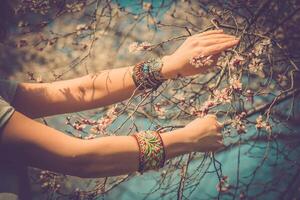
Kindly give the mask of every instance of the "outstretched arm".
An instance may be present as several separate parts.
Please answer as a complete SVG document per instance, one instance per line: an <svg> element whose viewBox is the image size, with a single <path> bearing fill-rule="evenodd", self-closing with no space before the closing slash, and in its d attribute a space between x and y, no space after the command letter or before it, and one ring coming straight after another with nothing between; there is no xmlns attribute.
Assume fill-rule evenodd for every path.
<svg viewBox="0 0 300 200"><path fill-rule="evenodd" d="M83 177L101 177L112 176L130 173L138 170L139 160L139 149L136 140L131 136L111 136L88 140L79 139L69 136L35 121L16 111L1 131L0 152L4 156L13 161L24 162L28 165L61 173ZM222 136L220 132L220 127L214 116L208 116L201 119L197 119L190 123L187 127L170 132L161 134L165 149L167 159L193 151L213 151L223 147L222 140Z"/></svg>
<svg viewBox="0 0 300 200"><path fill-rule="evenodd" d="M132 67L125 67L123 68L106 70L99 73L89 75L79 78L51 83L20 83L13 103L14 107L19 111L24 114L34 118L44 116L84 110L108 105L128 99L136 88L131 76ZM179 74L183 76L195 75L203 72L214 64L198 68L190 64L190 59L195 56L200 55L208 56L212 55L215 63L217 59L217 55L221 52L236 45L238 41L235 37L225 34L220 30L214 30L191 36L172 54L163 58L163 63L162 74L166 79L170 78L174 78Z"/></svg>
<svg viewBox="0 0 300 200"><path fill-rule="evenodd" d="M13 105L17 110L24 114L33 118L71 112L75 112L109 105L126 99L130 97L135 89L134 83L131 77L130 71L132 67L124 67L126 68L121 68L103 71L97 74L88 75L78 78L50 83L19 83L14 100Z"/></svg>

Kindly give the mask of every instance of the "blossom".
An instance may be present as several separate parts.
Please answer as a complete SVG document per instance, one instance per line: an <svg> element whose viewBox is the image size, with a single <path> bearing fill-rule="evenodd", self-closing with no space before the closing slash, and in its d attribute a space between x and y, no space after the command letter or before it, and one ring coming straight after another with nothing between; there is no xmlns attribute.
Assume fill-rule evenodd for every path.
<svg viewBox="0 0 300 200"><path fill-rule="evenodd" d="M191 114L198 117L203 117L208 114L209 110L216 105L218 104L214 101L212 100L208 100L204 102L200 108L198 108L192 107L191 110Z"/></svg>
<svg viewBox="0 0 300 200"><path fill-rule="evenodd" d="M87 28L89 27L85 24L78 24L76 27L76 34L79 35L83 32L82 31L89 29Z"/></svg>
<svg viewBox="0 0 300 200"><path fill-rule="evenodd" d="M244 57L243 57L240 55L235 55L231 60L229 63L229 68L233 70L237 68L235 67L239 67L243 65L244 63L245 65L245 61Z"/></svg>
<svg viewBox="0 0 300 200"><path fill-rule="evenodd" d="M75 13L73 12L78 12L82 10L84 8L85 4L86 3L80 2L76 2L74 3L67 3L66 6L67 12L71 12Z"/></svg>
<svg viewBox="0 0 300 200"><path fill-rule="evenodd" d="M40 75L36 77L36 82L38 83L42 83L43 81L42 75L41 77Z"/></svg>
<svg viewBox="0 0 300 200"><path fill-rule="evenodd" d="M246 112L241 112L240 114L236 115L233 122L232 121L232 126L236 129L238 134L242 134L246 133L246 127L243 121L244 120L242 119L246 117Z"/></svg>
<svg viewBox="0 0 300 200"><path fill-rule="evenodd" d="M196 68L203 67L206 65L211 65L213 63L212 56L208 56L201 55L193 57L190 60L190 64L196 67Z"/></svg>
<svg viewBox="0 0 300 200"><path fill-rule="evenodd" d="M216 90L212 93L214 94L214 98L215 98L217 102L224 103L230 103L232 98L231 96L230 89L226 88L225 88L221 90Z"/></svg>
<svg viewBox="0 0 300 200"><path fill-rule="evenodd" d="M107 128L111 123L113 120L113 118L108 116L105 116L98 120L96 124L92 126L92 128L90 130L95 133L99 134L100 133L104 133Z"/></svg>
<svg viewBox="0 0 300 200"><path fill-rule="evenodd" d="M147 11L148 12L153 8L152 4L149 2L143 2L143 10Z"/></svg>
<svg viewBox="0 0 300 200"><path fill-rule="evenodd" d="M259 56L265 52L267 48L269 48L271 45L271 40L269 39L265 39L263 40L259 43L255 45L252 51L252 52L255 56Z"/></svg>
<svg viewBox="0 0 300 200"><path fill-rule="evenodd" d="M79 30L86 30L88 28L86 24L78 24L76 27L77 32Z"/></svg>
<svg viewBox="0 0 300 200"><path fill-rule="evenodd" d="M97 137L96 135L90 134L90 135L83 137L83 139L88 140L93 139Z"/></svg>
<svg viewBox="0 0 300 200"><path fill-rule="evenodd" d="M108 110L106 114L108 116L112 117L112 118L116 117L119 112L118 106L116 104L115 106Z"/></svg>
<svg viewBox="0 0 300 200"><path fill-rule="evenodd" d="M237 76L233 76L233 77L229 79L230 87L232 89L240 91L242 90L242 84L240 80L239 80Z"/></svg>
<svg viewBox="0 0 300 200"><path fill-rule="evenodd" d="M96 124L96 121L95 120L87 119L83 119L81 122L88 125L92 125Z"/></svg>
<svg viewBox="0 0 300 200"><path fill-rule="evenodd" d="M208 114L209 110L219 104L218 103L217 101L213 99L214 100L208 100L203 103L199 109L198 109L194 107L191 110L191 114L195 116L202 117L203 117Z"/></svg>
<svg viewBox="0 0 300 200"><path fill-rule="evenodd" d="M131 53L136 51L138 47L138 43L136 42L134 42L130 44L128 48L129 52Z"/></svg>
<svg viewBox="0 0 300 200"><path fill-rule="evenodd" d="M239 196L240 200L246 199L246 196L244 192L241 192Z"/></svg>
<svg viewBox="0 0 300 200"><path fill-rule="evenodd" d="M248 67L249 67L249 72L252 73L262 72L264 66L262 61L260 60L262 59L257 58L253 58L250 63Z"/></svg>
<svg viewBox="0 0 300 200"><path fill-rule="evenodd" d="M76 122L72 124L73 128L79 131L82 131L85 127L86 129L86 124L79 122L81 121L76 121Z"/></svg>
<svg viewBox="0 0 300 200"><path fill-rule="evenodd" d="M209 100L207 101L205 101L201 107L200 110L202 112L202 116L206 115L210 109L216 105L217 103L215 101Z"/></svg>
<svg viewBox="0 0 300 200"><path fill-rule="evenodd" d="M147 42L143 42L139 44L138 42L134 42L130 44L128 48L129 52L132 53L138 52L141 51L150 50L151 48L151 43Z"/></svg>
<svg viewBox="0 0 300 200"><path fill-rule="evenodd" d="M194 107L192 107L190 111L191 113L191 115L199 117L203 117L204 115L202 111Z"/></svg>
<svg viewBox="0 0 300 200"><path fill-rule="evenodd" d="M119 113L117 105L107 111L106 115L105 115L97 121L96 122L92 121L94 123L90 124L92 125L91 131L97 134L104 134L107 128L117 117L118 111Z"/></svg>
<svg viewBox="0 0 300 200"><path fill-rule="evenodd" d="M176 93L174 96L174 98L178 100L179 101L179 105L183 106L186 100L186 98L184 94L185 93Z"/></svg>
<svg viewBox="0 0 300 200"><path fill-rule="evenodd" d="M248 101L252 104L254 100L254 92L251 90L249 89L247 90L245 95Z"/></svg>
<svg viewBox="0 0 300 200"><path fill-rule="evenodd" d="M263 116L261 115L259 115L256 120L256 125L255 125L257 130L260 130L264 128L267 132L271 132L272 130L272 128L270 124L269 123L269 122L263 120Z"/></svg>
<svg viewBox="0 0 300 200"><path fill-rule="evenodd" d="M29 23L24 21L19 21L18 23L18 27L25 27L29 25Z"/></svg>
<svg viewBox="0 0 300 200"><path fill-rule="evenodd" d="M166 108L161 106L161 104L159 103L155 104L154 105L154 109L159 117L161 118L165 118L166 110Z"/></svg>
<svg viewBox="0 0 300 200"><path fill-rule="evenodd" d="M219 182L216 186L218 192L228 192L231 186L229 185L228 180L228 176L222 176L220 181Z"/></svg>
<svg viewBox="0 0 300 200"><path fill-rule="evenodd" d="M287 76L280 74L278 74L276 79L279 83L281 86L286 86L287 84L288 79Z"/></svg>
<svg viewBox="0 0 300 200"><path fill-rule="evenodd" d="M28 44L27 40L23 39L19 40L19 41L16 46L19 48L23 47L28 46Z"/></svg>

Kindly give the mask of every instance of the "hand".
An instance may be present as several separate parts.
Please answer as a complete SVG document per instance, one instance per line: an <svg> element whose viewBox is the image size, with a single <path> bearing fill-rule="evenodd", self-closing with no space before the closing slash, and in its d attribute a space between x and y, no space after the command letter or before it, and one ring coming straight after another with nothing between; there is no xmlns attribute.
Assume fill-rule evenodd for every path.
<svg viewBox="0 0 300 200"><path fill-rule="evenodd" d="M223 30L212 30L208 31L188 37L185 41L172 55L166 56L162 59L164 64L162 71L163 76L168 79L171 78L175 78L179 75L184 76L189 76L198 74L206 72L210 68L215 65L221 52L234 46L238 44L239 40L236 37L223 33ZM191 58L201 55L206 56L211 56L212 63L210 63L202 67L197 68L190 63Z"/></svg>
<svg viewBox="0 0 300 200"><path fill-rule="evenodd" d="M202 118L198 118L191 122L187 125L186 126L183 131L187 138L187 140L190 145L190 151L204 152L215 151L225 147L223 143L223 137L221 133L222 127L222 126L217 120L216 116L214 115L208 115Z"/></svg>

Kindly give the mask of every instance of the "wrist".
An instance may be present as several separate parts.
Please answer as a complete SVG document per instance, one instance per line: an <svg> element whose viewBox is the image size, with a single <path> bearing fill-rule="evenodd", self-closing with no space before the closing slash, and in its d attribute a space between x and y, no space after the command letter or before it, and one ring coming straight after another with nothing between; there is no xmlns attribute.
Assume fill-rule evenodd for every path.
<svg viewBox="0 0 300 200"><path fill-rule="evenodd" d="M173 64L171 63L172 59L172 57L168 55L165 56L161 59L163 63L163 68L162 66L161 72L162 76L166 79L173 79L177 77L178 75L174 69L174 66L172 66Z"/></svg>
<svg viewBox="0 0 300 200"><path fill-rule="evenodd" d="M166 156L166 160L173 158L177 156L185 154L191 152L191 145L189 141L187 140L185 135L184 134L184 129L178 129L173 131L161 134L161 137L164 143L165 150Z"/></svg>

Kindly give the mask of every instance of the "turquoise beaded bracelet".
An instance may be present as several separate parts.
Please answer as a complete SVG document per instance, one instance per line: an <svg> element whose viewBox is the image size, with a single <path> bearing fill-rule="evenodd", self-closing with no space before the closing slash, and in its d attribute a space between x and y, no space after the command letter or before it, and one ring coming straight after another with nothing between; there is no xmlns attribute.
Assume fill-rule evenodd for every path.
<svg viewBox="0 0 300 200"><path fill-rule="evenodd" d="M165 80L161 74L161 70L163 66L162 60L158 59L150 59L150 60L142 62L139 63L134 66L132 74L132 77L136 86L139 90L153 89L157 89Z"/></svg>

